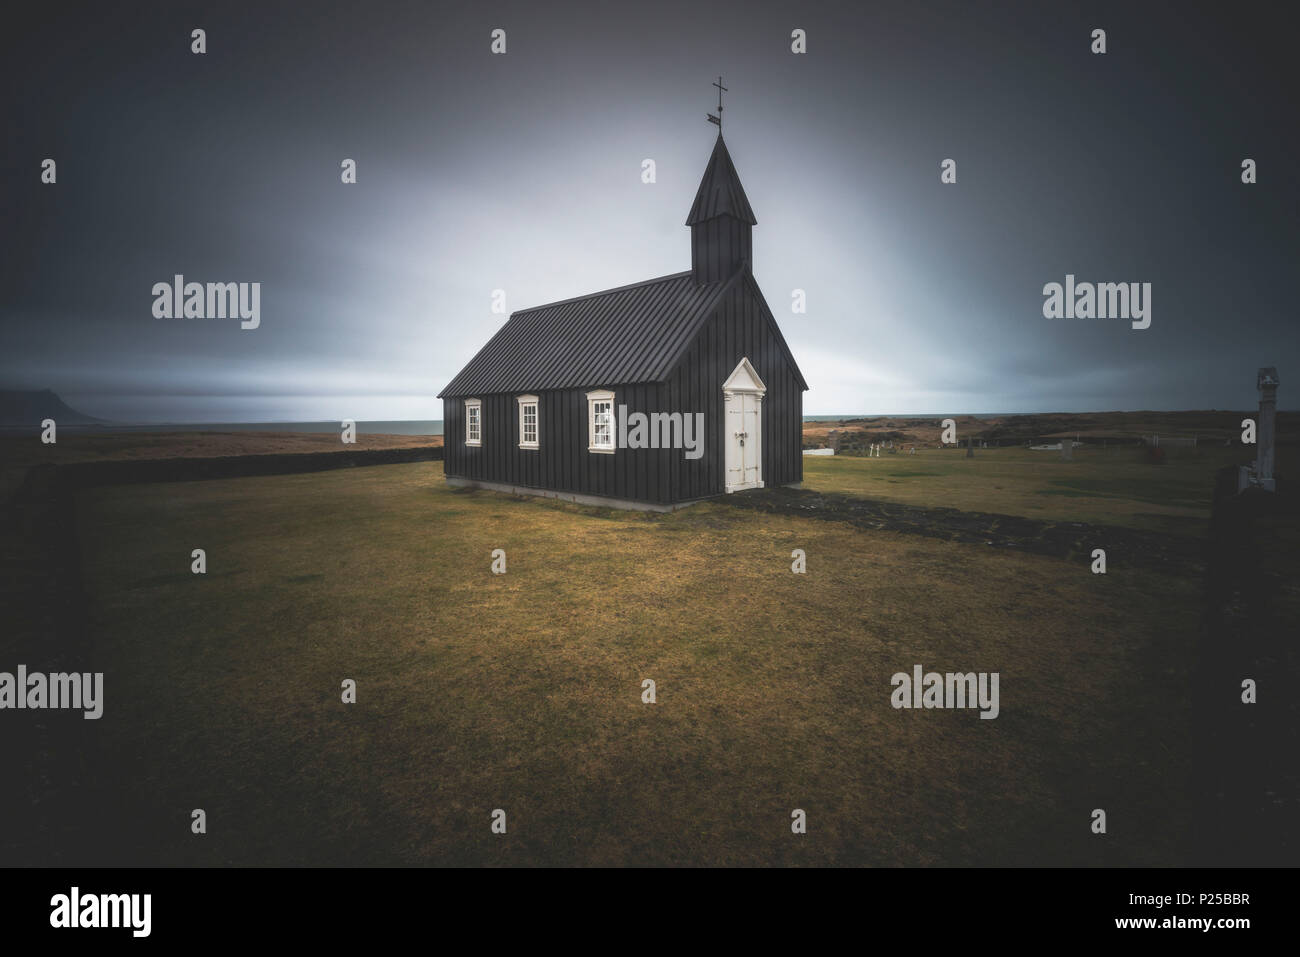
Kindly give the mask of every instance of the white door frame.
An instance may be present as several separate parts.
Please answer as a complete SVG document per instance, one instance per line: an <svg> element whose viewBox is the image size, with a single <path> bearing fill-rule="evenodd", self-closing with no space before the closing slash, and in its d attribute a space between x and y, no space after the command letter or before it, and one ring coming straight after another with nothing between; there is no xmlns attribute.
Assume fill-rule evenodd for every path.
<svg viewBox="0 0 1300 957"><path fill-rule="evenodd" d="M762 425L762 402L767 389L747 357L741 360L723 384L724 404L723 440L724 454L724 486L727 493L753 488L763 488L761 435ZM736 454L740 456L740 483L731 480L731 464ZM746 476L745 452L752 450L754 464L752 477ZM731 418L737 413L740 417L744 435L738 435ZM743 425L746 415L752 413L754 420L752 431Z"/></svg>

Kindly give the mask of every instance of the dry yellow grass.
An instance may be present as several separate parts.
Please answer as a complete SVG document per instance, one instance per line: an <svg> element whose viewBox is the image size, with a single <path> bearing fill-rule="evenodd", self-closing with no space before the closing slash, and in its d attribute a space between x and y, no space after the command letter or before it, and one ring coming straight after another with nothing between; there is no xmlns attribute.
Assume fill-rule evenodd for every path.
<svg viewBox="0 0 1300 957"><path fill-rule="evenodd" d="M438 462L314 474L96 490L80 497L89 604L106 675L107 707L101 731L120 768L123 820L141 860L186 863L735 864L1179 864L1189 820L1186 675L1199 621L1196 584L1137 573L1104 577L1056 560L703 504L673 515L618 513L445 487ZM972 711L898 711L890 708L890 675L919 663L930 669L1001 673L1001 717L989 722ZM1087 830L1092 808L1107 807L1113 834L1101 840ZM187 831L189 808L206 808L211 832L200 840ZM207 549L208 575L189 574L191 548ZM808 835L790 834L790 811L808 811ZM492 809L507 810L509 834L489 833ZM790 551L807 550L808 575L790 573ZM490 552L506 549L508 574L490 574ZM358 681L358 704L340 703L342 679ZM657 681L658 704L641 703L642 679Z"/></svg>

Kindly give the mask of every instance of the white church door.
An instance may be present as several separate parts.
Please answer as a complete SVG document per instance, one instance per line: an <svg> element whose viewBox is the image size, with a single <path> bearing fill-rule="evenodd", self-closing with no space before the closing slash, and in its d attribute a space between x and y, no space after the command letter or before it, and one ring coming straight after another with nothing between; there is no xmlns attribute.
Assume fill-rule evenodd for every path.
<svg viewBox="0 0 1300 957"><path fill-rule="evenodd" d="M729 493L745 489L763 487L761 451L761 431L762 403L766 390L760 378L747 358L743 358L723 385L725 416L723 436L725 447L725 491Z"/></svg>

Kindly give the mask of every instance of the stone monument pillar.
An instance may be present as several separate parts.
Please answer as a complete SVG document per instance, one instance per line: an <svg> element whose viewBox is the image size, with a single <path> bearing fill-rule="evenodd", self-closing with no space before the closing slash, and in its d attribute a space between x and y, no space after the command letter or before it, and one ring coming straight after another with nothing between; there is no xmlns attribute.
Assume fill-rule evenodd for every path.
<svg viewBox="0 0 1300 957"><path fill-rule="evenodd" d="M1255 467L1255 483L1269 491L1275 491L1276 485L1274 474L1276 393L1279 382L1276 367L1271 367L1259 368L1257 376L1257 387L1260 394L1257 430L1257 455Z"/></svg>

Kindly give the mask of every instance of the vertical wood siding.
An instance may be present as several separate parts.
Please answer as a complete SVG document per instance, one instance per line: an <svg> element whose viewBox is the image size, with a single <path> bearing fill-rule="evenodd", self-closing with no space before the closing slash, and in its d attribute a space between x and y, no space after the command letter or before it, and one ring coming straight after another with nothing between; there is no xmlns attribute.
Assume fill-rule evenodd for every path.
<svg viewBox="0 0 1300 957"><path fill-rule="evenodd" d="M765 307L743 282L728 295L672 375L661 384L594 383L590 388L532 391L539 397L539 450L520 449L518 407L516 394L477 395L482 402L482 446L464 445L464 399L449 398L444 402L445 466L448 476L666 504L719 494L724 491L723 401L722 384L742 358L748 357L768 389L762 404L762 468L766 486L802 481L802 393L800 383L771 329ZM616 449L615 454L589 453L587 391L604 388L615 392L615 411L624 404L630 412L705 413L704 457L688 461L683 449Z"/></svg>

